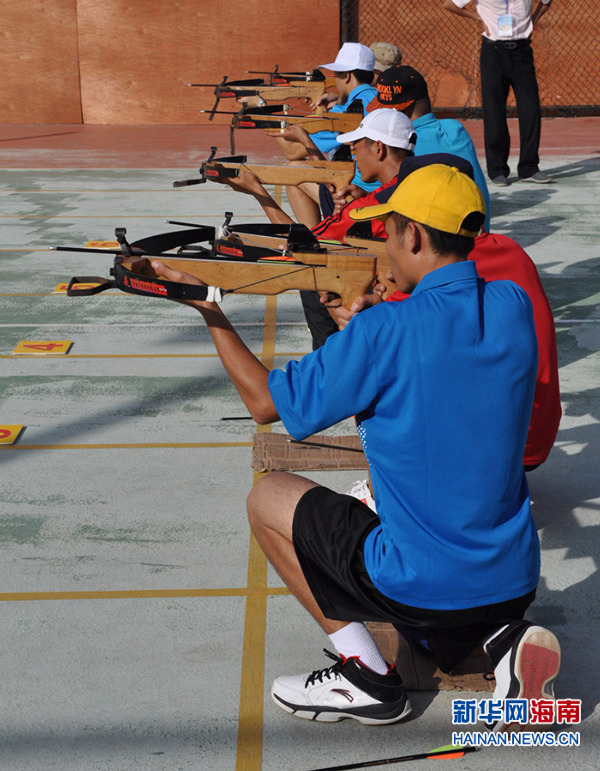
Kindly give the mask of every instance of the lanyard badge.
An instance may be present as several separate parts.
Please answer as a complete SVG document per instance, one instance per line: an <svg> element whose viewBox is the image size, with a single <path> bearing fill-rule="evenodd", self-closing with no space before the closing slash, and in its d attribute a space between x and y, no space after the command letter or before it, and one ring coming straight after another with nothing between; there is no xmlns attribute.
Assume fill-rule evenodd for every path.
<svg viewBox="0 0 600 771"><path fill-rule="evenodd" d="M514 36L515 18L512 14L508 13L508 0L505 0L505 13L498 16L498 37L508 38Z"/></svg>

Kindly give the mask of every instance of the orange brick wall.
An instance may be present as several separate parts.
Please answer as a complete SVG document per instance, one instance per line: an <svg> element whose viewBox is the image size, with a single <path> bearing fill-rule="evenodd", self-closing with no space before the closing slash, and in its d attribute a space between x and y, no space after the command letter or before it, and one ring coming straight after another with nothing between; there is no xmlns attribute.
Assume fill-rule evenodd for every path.
<svg viewBox="0 0 600 771"><path fill-rule="evenodd" d="M188 82L220 82L225 73L231 78L244 77L246 69L271 70L278 63L281 69L304 70L334 58L339 46L339 5L337 1L304 0L301 4L291 0L268 3L263 0L107 0L28 0L22 3L0 0L4 15L1 35L5 44L0 56L7 73L0 84L0 93L5 109L0 119L4 123L79 123L142 124L194 124L208 121L199 109L213 107L212 90L186 87Z"/></svg>
<svg viewBox="0 0 600 771"><path fill-rule="evenodd" d="M0 103L2 107L0 121L4 123L80 123L82 119L78 62L77 19L77 0L26 0L20 3L13 0L0 0Z"/></svg>

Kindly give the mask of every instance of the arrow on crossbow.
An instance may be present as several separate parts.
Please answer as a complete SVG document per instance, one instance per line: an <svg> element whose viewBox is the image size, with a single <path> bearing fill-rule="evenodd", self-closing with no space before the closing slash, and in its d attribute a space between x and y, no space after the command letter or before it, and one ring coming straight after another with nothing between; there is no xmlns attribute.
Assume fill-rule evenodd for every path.
<svg viewBox="0 0 600 771"><path fill-rule="evenodd" d="M327 79L320 69L314 69L310 71L279 72L279 65L276 65L274 71L256 71L248 70L246 74L251 74L266 75L265 83L272 85L278 85L292 82L303 81L322 81Z"/></svg>

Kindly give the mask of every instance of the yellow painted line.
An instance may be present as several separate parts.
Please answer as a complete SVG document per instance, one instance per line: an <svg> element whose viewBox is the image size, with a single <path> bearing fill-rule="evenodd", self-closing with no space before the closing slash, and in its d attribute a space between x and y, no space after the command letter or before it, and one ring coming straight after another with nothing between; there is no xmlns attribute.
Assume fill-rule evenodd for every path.
<svg viewBox="0 0 600 771"><path fill-rule="evenodd" d="M0 593L0 601L5 602L40 601L73 600L131 599L149 599L199 597L248 597L253 591L247 588L217 588L213 589L183 589L161 590L116 590L82 591L29 592L9 593ZM285 587L265 587L263 593L270 595L290 595L289 590Z"/></svg>
<svg viewBox="0 0 600 771"><path fill-rule="evenodd" d="M68 355L67 358L78 358L93 359L98 358L102 359L109 358L123 359L140 358L218 358L218 353L194 354L150 354L90 354L86 355L82 354L78 355Z"/></svg>
<svg viewBox="0 0 600 771"><path fill-rule="evenodd" d="M113 359L152 358L217 358L218 354L214 353L206 354L155 354L149 353L147 354L69 354L60 357L63 359ZM0 355L0 359L4 359L25 358L29 359L31 357L22 357L13 354L9 355Z"/></svg>
<svg viewBox="0 0 600 771"><path fill-rule="evenodd" d="M163 449L167 448L184 449L215 448L250 447L254 446L252 442L204 442L191 443L119 443L79 444L45 444L33 445L21 444L6 446L0 446L0 451L19 450L81 450L114 449L118 450L127 449Z"/></svg>
<svg viewBox="0 0 600 771"><path fill-rule="evenodd" d="M252 533L250 533L247 587L249 591L246 603L240 694L236 763L236 771L259 771L262 766L264 671L266 624L266 606L267 560ZM273 365L275 344L276 296L268 296L266 300L264 333L261 360L269 370ZM256 473L253 480L254 484L265 475ZM270 431L270 426L258 426L258 431Z"/></svg>
<svg viewBox="0 0 600 771"><path fill-rule="evenodd" d="M214 353L200 354L155 354L150 353L146 354L68 354L59 358L64 359L138 359L150 359L155 358L159 359L166 358L217 358L218 354ZM295 352L287 352L275 352L274 357L302 357L308 353L307 351ZM5 359L25 358L30 359L30 356L22 357L12 354L8 355L0 355L0 360ZM35 361L37 358L30 360Z"/></svg>

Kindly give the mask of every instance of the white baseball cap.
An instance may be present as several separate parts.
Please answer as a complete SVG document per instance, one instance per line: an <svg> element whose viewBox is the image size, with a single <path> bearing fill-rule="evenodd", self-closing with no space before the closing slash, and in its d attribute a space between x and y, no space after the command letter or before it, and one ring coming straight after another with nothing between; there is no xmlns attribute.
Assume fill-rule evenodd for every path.
<svg viewBox="0 0 600 771"><path fill-rule="evenodd" d="M338 134L337 142L344 144L358 141L359 139L368 138L374 141L378 140L389 146L407 150L414 151L417 137L410 119L402 112L386 108L380 108L369 113L364 117L358 128L351 132Z"/></svg>
<svg viewBox="0 0 600 771"><path fill-rule="evenodd" d="M321 65L317 68L322 68L330 70L334 72L348 72L359 69L369 71L373 71L375 62L375 55L368 47L358 43L348 42L343 44L337 55L335 62Z"/></svg>

